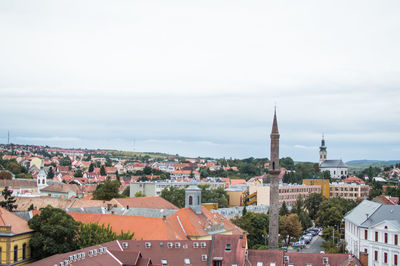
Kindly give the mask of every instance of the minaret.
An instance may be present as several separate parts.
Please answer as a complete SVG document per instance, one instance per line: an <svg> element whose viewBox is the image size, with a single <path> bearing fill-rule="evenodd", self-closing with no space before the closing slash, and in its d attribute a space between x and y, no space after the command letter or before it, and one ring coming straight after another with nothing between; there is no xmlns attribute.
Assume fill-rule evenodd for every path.
<svg viewBox="0 0 400 266"><path fill-rule="evenodd" d="M270 173L270 195L269 218L269 249L278 249L278 243L279 221L279 176L280 172L279 155L279 139L280 137L278 129L276 114L276 109L275 107L274 116L272 130L270 136L271 141L270 154L269 175Z"/></svg>
<svg viewBox="0 0 400 266"><path fill-rule="evenodd" d="M322 135L322 137L320 149L319 155L320 155L319 161L319 165L321 165L327 158L327 147L325 145L324 135Z"/></svg>

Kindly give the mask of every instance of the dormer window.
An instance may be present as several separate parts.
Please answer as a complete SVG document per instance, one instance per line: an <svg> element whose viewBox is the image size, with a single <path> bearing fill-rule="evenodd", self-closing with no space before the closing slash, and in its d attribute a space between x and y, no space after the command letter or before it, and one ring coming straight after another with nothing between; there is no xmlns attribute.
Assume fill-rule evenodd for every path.
<svg viewBox="0 0 400 266"><path fill-rule="evenodd" d="M193 197L191 196L189 196L189 204L190 206L193 205Z"/></svg>
<svg viewBox="0 0 400 266"><path fill-rule="evenodd" d="M225 251L229 251L227 252L231 251L231 244L226 244L225 249Z"/></svg>

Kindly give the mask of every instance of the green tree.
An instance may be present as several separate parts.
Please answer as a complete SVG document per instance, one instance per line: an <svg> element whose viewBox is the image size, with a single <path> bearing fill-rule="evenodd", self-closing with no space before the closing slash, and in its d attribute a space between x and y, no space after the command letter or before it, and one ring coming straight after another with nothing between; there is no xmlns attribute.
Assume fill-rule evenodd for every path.
<svg viewBox="0 0 400 266"><path fill-rule="evenodd" d="M287 246L289 244L292 237L296 238L300 236L302 232L302 226L298 218L297 214L291 214L287 216L285 215L280 217L279 224L279 230L280 234L283 238Z"/></svg>
<svg viewBox="0 0 400 266"><path fill-rule="evenodd" d="M125 196L119 193L119 191L120 183L116 180L111 181L109 180L97 186L96 190L93 193L93 199L96 200L106 200L108 201L114 198L120 198Z"/></svg>
<svg viewBox="0 0 400 266"><path fill-rule="evenodd" d="M102 176L106 176L106 173L104 165L102 165L100 169L100 175Z"/></svg>
<svg viewBox="0 0 400 266"><path fill-rule="evenodd" d="M52 167L50 167L48 172L47 175L47 179L53 179L54 177L54 172Z"/></svg>
<svg viewBox="0 0 400 266"><path fill-rule="evenodd" d="M185 189L182 188L182 189L171 186L172 187L167 187L162 190L161 193L161 197L170 202L179 208L183 208L185 205Z"/></svg>
<svg viewBox="0 0 400 266"><path fill-rule="evenodd" d="M323 197L321 193L310 193L306 198L304 202L305 207L308 211L308 213L311 219L315 221L316 215L323 200Z"/></svg>
<svg viewBox="0 0 400 266"><path fill-rule="evenodd" d="M74 176L75 177L77 177L78 178L83 176L83 174L82 170L79 169L75 171Z"/></svg>
<svg viewBox="0 0 400 266"><path fill-rule="evenodd" d="M72 163L70 158L67 156L64 157L59 160L59 165L64 166L71 166Z"/></svg>
<svg viewBox="0 0 400 266"><path fill-rule="evenodd" d="M78 241L79 248L84 248L108 242L115 240L131 240L135 234L130 232L124 233L122 230L120 235L117 235L112 229L111 225L104 226L104 224L100 225L93 223L85 224L80 222L79 231L79 243Z"/></svg>
<svg viewBox="0 0 400 266"><path fill-rule="evenodd" d="M356 206L356 202L339 197L337 198L324 199L320 205L319 209L316 215L316 224L323 227L334 226L340 224L345 214Z"/></svg>
<svg viewBox="0 0 400 266"><path fill-rule="evenodd" d="M10 190L8 190L8 186L7 185L1 193L5 200L0 202L0 206L6 209L11 212L18 207L17 206L16 203L15 205L16 200L12 195L12 191Z"/></svg>
<svg viewBox="0 0 400 266"><path fill-rule="evenodd" d="M286 205L285 200L282 204L281 209L280 207L279 215L282 216L288 215L289 213L288 209Z"/></svg>
<svg viewBox="0 0 400 266"><path fill-rule="evenodd" d="M126 187L122 193L122 195L124 195L126 197L130 197L130 187L128 187L130 186Z"/></svg>
<svg viewBox="0 0 400 266"><path fill-rule="evenodd" d="M32 238L29 243L32 250L32 255L37 258L44 258L56 254L69 252L78 249L78 235L79 223L74 220L71 216L61 209L54 208L49 205L46 207L41 209L40 215L36 215L30 220L28 222L29 227L35 231Z"/></svg>
<svg viewBox="0 0 400 266"><path fill-rule="evenodd" d="M197 186L202 190L202 203L218 203L219 208L224 208L228 207L228 196L226 192L223 187L219 187L215 189L210 189L210 185L208 184L202 184Z"/></svg>
<svg viewBox="0 0 400 266"><path fill-rule="evenodd" d="M93 172L94 171L94 167L93 163L90 163L89 167L88 172Z"/></svg>
<svg viewBox="0 0 400 266"><path fill-rule="evenodd" d="M140 191L139 191L135 193L134 197L146 197L146 195Z"/></svg>
<svg viewBox="0 0 400 266"><path fill-rule="evenodd" d="M249 233L247 238L249 247L251 249L258 247L267 245L266 238L268 234L269 220L269 215L261 213L247 212L244 216L240 217L233 218L231 221L236 225Z"/></svg>

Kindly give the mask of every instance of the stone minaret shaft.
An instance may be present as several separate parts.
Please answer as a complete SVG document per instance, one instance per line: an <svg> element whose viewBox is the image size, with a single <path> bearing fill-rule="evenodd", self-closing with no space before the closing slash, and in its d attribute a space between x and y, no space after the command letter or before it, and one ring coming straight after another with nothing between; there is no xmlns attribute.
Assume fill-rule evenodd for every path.
<svg viewBox="0 0 400 266"><path fill-rule="evenodd" d="M278 249L279 215L279 176L280 172L279 157L279 139L280 137L278 129L276 114L276 110L275 109L272 130L270 136L271 139L270 156L269 172L270 176L270 195L269 218L269 249Z"/></svg>

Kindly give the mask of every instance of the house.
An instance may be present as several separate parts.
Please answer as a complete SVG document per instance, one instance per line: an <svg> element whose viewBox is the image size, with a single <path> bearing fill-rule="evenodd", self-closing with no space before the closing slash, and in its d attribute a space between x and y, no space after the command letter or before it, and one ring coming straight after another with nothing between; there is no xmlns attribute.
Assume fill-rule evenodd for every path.
<svg viewBox="0 0 400 266"><path fill-rule="evenodd" d="M31 252L29 242L33 235L33 230L30 229L27 222L21 218L5 209L0 207L0 253L0 261L1 265L13 265L24 264L28 263L31 259Z"/></svg>
<svg viewBox="0 0 400 266"><path fill-rule="evenodd" d="M280 250L248 250L243 237L235 235L214 235L211 240L173 240L169 241L161 240L129 240L121 241L117 240L71 252L55 255L33 263L32 266L52 265L66 265L70 264L77 265L108 265L112 266L127 265L137 266L142 265L164 265L177 266L181 265L194 266L220 266L224 265L233 266L282 266L293 265L297 266L342 265L362 266L356 258L347 254L292 253L286 253Z"/></svg>
<svg viewBox="0 0 400 266"><path fill-rule="evenodd" d="M179 208L163 198L158 196L154 196L152 197L145 197L123 198L115 198L111 200L111 204L116 205L116 207L123 208L142 208L163 209L179 209Z"/></svg>
<svg viewBox="0 0 400 266"><path fill-rule="evenodd" d="M79 187L75 184L65 184L61 183L59 184L53 184L44 188L40 190L40 194L43 196L47 196L56 198L69 199L72 197L82 198L83 194Z"/></svg>
<svg viewBox="0 0 400 266"><path fill-rule="evenodd" d="M188 170L176 170L172 172L171 173L171 179L191 178L192 178L193 175L193 179L194 178L198 180L200 179L200 173L198 171Z"/></svg>
<svg viewBox="0 0 400 266"><path fill-rule="evenodd" d="M39 195L39 192L36 181L32 179L16 179L10 180L4 179L0 179L0 191L4 190L5 187L8 187L8 189L13 191L12 196L32 196Z"/></svg>
<svg viewBox="0 0 400 266"><path fill-rule="evenodd" d="M368 265L398 265L400 262L400 244L399 240L400 234L400 205L387 205L365 200L344 216L345 226L345 238L347 245L347 250L358 258L368 257Z"/></svg>

